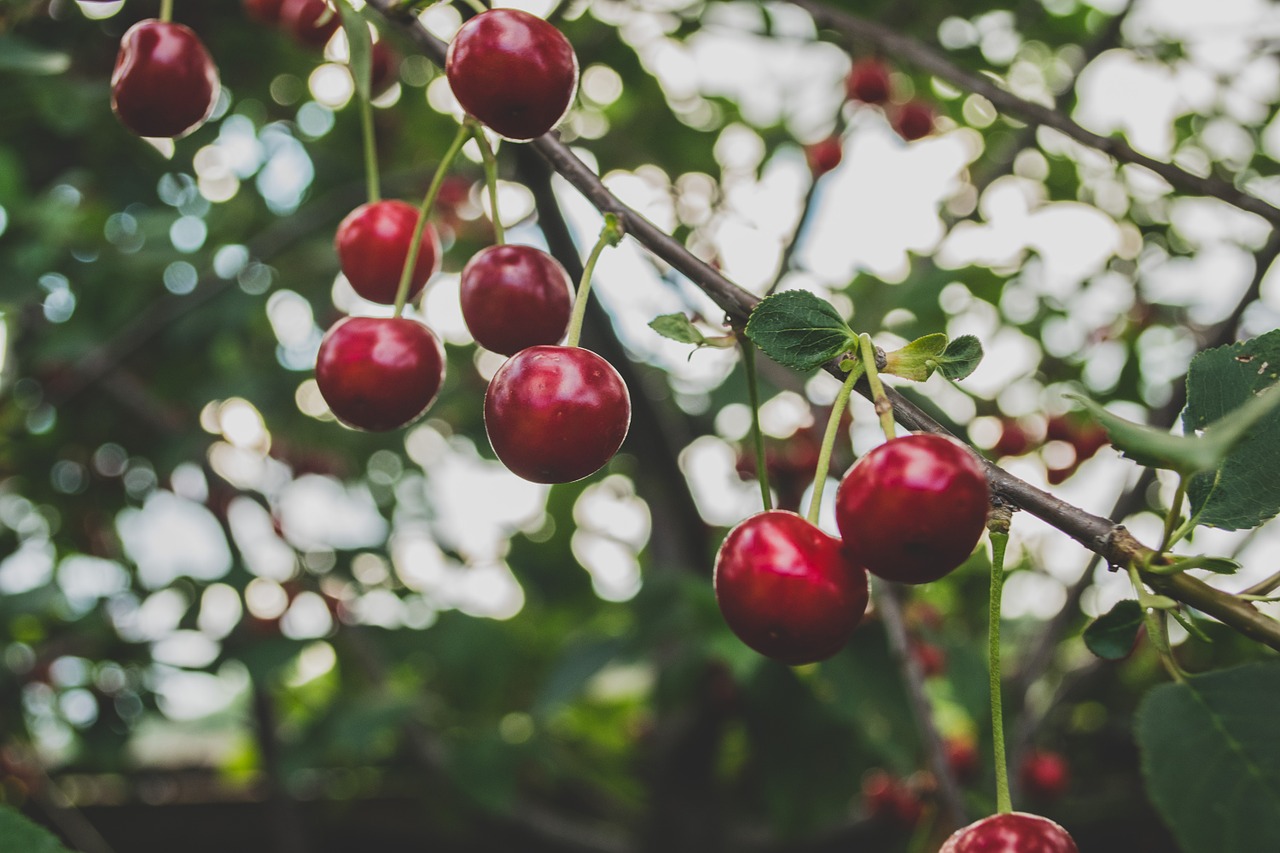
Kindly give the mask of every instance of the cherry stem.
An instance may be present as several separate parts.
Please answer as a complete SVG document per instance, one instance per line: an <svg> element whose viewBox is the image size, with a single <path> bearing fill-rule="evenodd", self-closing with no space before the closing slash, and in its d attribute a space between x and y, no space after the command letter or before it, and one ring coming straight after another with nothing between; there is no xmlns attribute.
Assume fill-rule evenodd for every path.
<svg viewBox="0 0 1280 853"><path fill-rule="evenodd" d="M850 366L849 372L832 406L815 470L814 483L810 504L806 518L812 524L817 525L831 457L841 418L846 407L854 385L863 373L863 362L856 362Z"/></svg>
<svg viewBox="0 0 1280 853"><path fill-rule="evenodd" d="M1165 517L1163 533L1159 550L1162 554L1181 537L1176 536L1176 527L1181 511L1186 492L1187 484L1186 478L1179 476L1177 487L1170 507Z"/></svg>
<svg viewBox="0 0 1280 853"><path fill-rule="evenodd" d="M748 393L752 416L751 430L756 456L757 480L761 490L764 511L772 510L771 492L768 477L764 442L759 420L759 394L755 364L755 347L745 334L740 337L739 341L743 354L743 360L748 387Z"/></svg>
<svg viewBox="0 0 1280 853"><path fill-rule="evenodd" d="M419 255L421 238L427 224L428 218L445 176L471 132L470 127L464 122L460 127L448 149L440 161L419 209L419 217L412 235L405 263L397 289L394 314L397 318L401 316L406 301L413 272Z"/></svg>
<svg viewBox="0 0 1280 853"><path fill-rule="evenodd" d="M1003 815L1012 811L1007 762L1005 751L1005 735L1003 719L1000 657L1001 602L1004 578L1004 562L1008 539L1010 512L1007 507L994 507L988 523L992 554L989 607L988 656L990 700L991 705L993 752L996 780L997 812Z"/></svg>
<svg viewBox="0 0 1280 853"><path fill-rule="evenodd" d="M883 432L887 440L893 440L897 434L893 414L893 409L879 376L874 345L869 334L863 333L858 336L861 358L872 394L873 403L881 424Z"/></svg>
<svg viewBox="0 0 1280 853"><path fill-rule="evenodd" d="M490 9L478 0L465 0L466 4L470 6L478 14L482 14Z"/></svg>
<svg viewBox="0 0 1280 853"><path fill-rule="evenodd" d="M494 233L495 243L502 246L505 241L504 232L499 213L498 200L497 171L497 161L484 129L476 123L473 127L473 136L481 152L487 190L490 198L491 218Z"/></svg>
<svg viewBox="0 0 1280 853"><path fill-rule="evenodd" d="M381 200L378 161L375 140L375 133L371 100L365 97L359 97L359 105L368 200L371 204Z"/></svg>
<svg viewBox="0 0 1280 853"><path fill-rule="evenodd" d="M173 0L161 0L159 15L159 20L166 23L171 22L173 13Z"/></svg>
<svg viewBox="0 0 1280 853"><path fill-rule="evenodd" d="M623 235L618 219L613 213L605 214L605 224L596 243L592 249L584 266L581 280L576 294L566 339L566 346L576 347L579 341L584 320L594 269L605 247L617 245Z"/></svg>

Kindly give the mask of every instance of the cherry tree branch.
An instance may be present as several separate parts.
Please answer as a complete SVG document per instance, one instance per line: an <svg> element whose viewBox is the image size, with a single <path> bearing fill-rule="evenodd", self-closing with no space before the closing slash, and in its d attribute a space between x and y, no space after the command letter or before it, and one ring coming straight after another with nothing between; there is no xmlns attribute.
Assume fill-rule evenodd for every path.
<svg viewBox="0 0 1280 853"><path fill-rule="evenodd" d="M1142 154L1121 138L1101 135L1085 128L1058 110L1017 96L989 77L964 70L947 59L941 51L874 21L831 8L816 0L788 0L793 4L807 11L818 25L836 31L846 41L861 41L911 64L960 89L981 95L1002 111L1034 125L1054 129L1077 142L1107 154L1116 160L1141 166L1158 175L1173 187L1188 194L1218 198L1242 210L1257 214L1273 224L1280 225L1280 209L1264 200L1218 178L1193 174L1171 163Z"/></svg>

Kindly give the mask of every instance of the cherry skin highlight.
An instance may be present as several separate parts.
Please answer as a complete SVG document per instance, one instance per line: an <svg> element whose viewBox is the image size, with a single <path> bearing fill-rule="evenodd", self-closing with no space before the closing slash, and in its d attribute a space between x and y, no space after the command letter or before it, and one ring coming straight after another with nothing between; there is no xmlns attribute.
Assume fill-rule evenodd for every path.
<svg viewBox="0 0 1280 853"><path fill-rule="evenodd" d="M588 349L560 346L534 346L521 351L504 363L491 380L484 401L484 421L490 443L499 459L514 473L529 481L541 483L566 483L581 479L602 468L617 451L629 430L631 409L629 395L620 375L606 360Z"/></svg>
<svg viewBox="0 0 1280 853"><path fill-rule="evenodd" d="M111 81L112 108L122 123L133 132L144 137L181 137L203 124L213 110L220 87L218 71L210 55L198 36L186 26L150 19L134 24L123 36Z"/></svg>
<svg viewBox="0 0 1280 853"><path fill-rule="evenodd" d="M916 584L938 580L968 559L985 527L989 504L989 489L984 471L974 455L957 441L938 435L914 434L887 441L864 456L845 475L836 494L836 521L844 542L868 571L888 580Z"/></svg>
<svg viewBox="0 0 1280 853"><path fill-rule="evenodd" d="M355 290L362 298L382 304L394 304L401 275L408 255L410 243L419 219L419 209L405 202L396 200L384 200L362 205L351 212L340 224L336 233L335 246L342 270ZM427 280L439 270L442 255L438 235L428 222L423 231L407 298L412 299L421 291Z"/></svg>
<svg viewBox="0 0 1280 853"><path fill-rule="evenodd" d="M957 831L947 839L938 853L1079 853L1079 849L1072 838L1062 826L1044 817L1022 812L1013 812L986 817Z"/></svg>
<svg viewBox="0 0 1280 853"><path fill-rule="evenodd" d="M316 380L320 391L331 411L345 425L368 431L386 431L402 427L422 415L435 399L444 381L445 365L443 348L435 333L419 321L406 318L347 317L332 326L321 341L316 366Z"/></svg>
<svg viewBox="0 0 1280 853"><path fill-rule="evenodd" d="M340 14L324 0L282 0L278 16L280 26L301 44L311 47L323 47L340 27Z"/></svg>
<svg viewBox="0 0 1280 853"><path fill-rule="evenodd" d="M533 247L518 245L489 246L475 254L461 272L460 300L463 317L474 339L487 349L506 355L512 355L530 346L556 344L565 336L572 308L572 286L567 272L553 257Z"/></svg>
<svg viewBox="0 0 1280 853"><path fill-rule="evenodd" d="M578 60L568 40L552 25L534 15L517 9L503 8L485 11L463 24L448 47L445 73L456 98L467 112L500 135L513 140L530 140L547 132L563 118L573 100L578 80Z"/></svg>
<svg viewBox="0 0 1280 853"><path fill-rule="evenodd" d="M732 529L722 544L715 560L714 585L718 604L727 624L746 645L766 656L793 666L830 658L844 647L866 610L869 590L866 572L854 562L838 541L793 512L773 510L753 515Z"/></svg>

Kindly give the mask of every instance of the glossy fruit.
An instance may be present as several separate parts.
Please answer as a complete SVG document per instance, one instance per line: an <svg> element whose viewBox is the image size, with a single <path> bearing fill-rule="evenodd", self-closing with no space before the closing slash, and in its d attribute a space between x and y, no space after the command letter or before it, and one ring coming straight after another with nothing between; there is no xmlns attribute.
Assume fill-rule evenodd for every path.
<svg viewBox="0 0 1280 853"><path fill-rule="evenodd" d="M855 61L845 81L846 93L849 99L869 104L883 104L889 100L891 87L889 67L880 59L869 57Z"/></svg>
<svg viewBox="0 0 1280 853"><path fill-rule="evenodd" d="M443 347L433 331L417 320L400 318L347 317L331 327L321 341L316 366L316 380L322 395L333 414L345 425L369 431L387 431L406 425L420 416L435 399L443 383L445 371Z"/></svg>
<svg viewBox="0 0 1280 853"><path fill-rule="evenodd" d="M832 171L839 166L843 155L842 141L839 136L833 136L818 142L805 146L804 150L807 163L814 178L820 177Z"/></svg>
<svg viewBox="0 0 1280 853"><path fill-rule="evenodd" d="M728 625L744 643L765 656L796 666L826 659L841 650L864 615L868 600L867 573L851 559L838 541L795 513L774 509L750 517L732 529L720 547L715 561L714 586L720 609Z"/></svg>
<svg viewBox="0 0 1280 853"><path fill-rule="evenodd" d="M599 470L617 451L629 430L631 409L628 391L617 371L597 353L577 347L537 346L522 350L503 364L491 380L485 397L484 420L490 443L499 459L514 473L527 480L542 483L564 483L579 480Z"/></svg>
<svg viewBox="0 0 1280 853"><path fill-rule="evenodd" d="M329 40L340 26L340 14L324 0L282 0L279 12L279 25L301 44L312 47L323 47Z"/></svg>
<svg viewBox="0 0 1280 853"><path fill-rule="evenodd" d="M892 128L906 141L914 141L930 135L934 131L935 115L934 109L928 104L919 100L912 100L901 105L894 110L891 119Z"/></svg>
<svg viewBox="0 0 1280 853"><path fill-rule="evenodd" d="M394 199L360 205L339 224L335 239L335 246L342 270L357 293L365 299L383 304L394 304L399 281L407 258L411 240L419 218L419 210L410 204ZM441 255L439 237L429 222L423 230L408 296L410 300L421 291L426 281L439 270Z"/></svg>
<svg viewBox="0 0 1280 853"><path fill-rule="evenodd" d="M1062 796L1066 791L1070 782L1070 773L1068 765L1064 757L1056 752L1048 751L1034 751L1027 754L1021 764L1019 777L1023 788L1030 795L1042 800L1052 800Z"/></svg>
<svg viewBox="0 0 1280 853"><path fill-rule="evenodd" d="M278 24L282 0L243 0L243 4L246 14L253 19L265 24Z"/></svg>
<svg viewBox="0 0 1280 853"><path fill-rule="evenodd" d="M180 137L199 127L212 113L220 87L218 71L210 55L197 35L184 25L145 19L133 25L123 36L111 81L112 107L122 124L142 137Z"/></svg>
<svg viewBox="0 0 1280 853"><path fill-rule="evenodd" d="M924 583L942 578L968 558L985 528L990 495L984 471L973 454L958 442L940 435L912 434L886 442L865 455L845 474L836 495L836 521L846 547L851 549L868 571L886 579L907 583Z"/></svg>
<svg viewBox="0 0 1280 853"><path fill-rule="evenodd" d="M448 47L445 73L455 96L465 110L500 135L513 140L528 140L546 133L562 119L574 98L578 77L578 63L570 42L553 25L527 12L506 7L483 12L463 24Z"/></svg>
<svg viewBox="0 0 1280 853"><path fill-rule="evenodd" d="M566 332L572 307L572 286L568 275L561 264L548 254L531 246L501 245L484 248L471 258L461 273L460 294L461 310L469 330L478 343L490 350L511 356L529 346L557 344Z"/></svg>
<svg viewBox="0 0 1280 853"><path fill-rule="evenodd" d="M957 831L947 839L938 853L1079 853L1079 849L1065 829L1058 824L1046 818L1022 812L1013 812L984 818Z"/></svg>

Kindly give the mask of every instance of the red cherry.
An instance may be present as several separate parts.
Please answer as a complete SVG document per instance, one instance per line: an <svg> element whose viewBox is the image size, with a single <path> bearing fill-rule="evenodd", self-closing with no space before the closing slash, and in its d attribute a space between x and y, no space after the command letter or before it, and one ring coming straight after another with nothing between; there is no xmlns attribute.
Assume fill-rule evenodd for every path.
<svg viewBox="0 0 1280 853"><path fill-rule="evenodd" d="M923 814L924 804L908 784L882 769L873 769L863 776L862 793L868 814L875 818L892 821L905 827L914 826Z"/></svg>
<svg viewBox="0 0 1280 853"><path fill-rule="evenodd" d="M462 314L469 330L478 343L490 350L511 356L529 346L557 344L566 333L572 306L572 286L568 275L560 263L546 253L532 247L519 245L489 246L475 254L461 272L460 297Z"/></svg>
<svg viewBox="0 0 1280 853"><path fill-rule="evenodd" d="M180 137L199 127L212 113L220 86L218 71L211 57L198 36L186 26L151 19L137 22L123 35L111 83L113 109L125 127L143 137Z"/></svg>
<svg viewBox="0 0 1280 853"><path fill-rule="evenodd" d="M989 490L983 469L969 450L957 442L941 435L913 434L884 443L860 459L845 475L836 494L836 521L846 546L852 549L867 570L885 579L908 583L923 583L940 579L967 559L984 530L989 505Z"/></svg>
<svg viewBox="0 0 1280 853"><path fill-rule="evenodd" d="M576 347L537 346L522 350L503 364L492 379L485 396L484 419L489 441L499 459L519 477L538 483L564 483L579 480L599 470L617 451L629 430L631 410L629 395L620 375L607 361L592 351Z"/></svg>
<svg viewBox="0 0 1280 853"><path fill-rule="evenodd" d="M465 110L500 135L513 140L528 140L546 133L562 119L574 98L578 77L578 63L570 42L552 25L528 12L507 8L485 11L463 24L448 47L445 74L456 97Z"/></svg>
<svg viewBox="0 0 1280 853"><path fill-rule="evenodd" d="M278 24L282 0L243 0L243 4L246 14L251 18L262 23L271 25Z"/></svg>
<svg viewBox="0 0 1280 853"><path fill-rule="evenodd" d="M938 853L1079 853L1078 847L1063 827L1047 818L1023 812L1013 812L984 818L957 831L947 839Z"/></svg>
<svg viewBox="0 0 1280 853"><path fill-rule="evenodd" d="M869 57L854 62L845 82L848 99L869 104L883 104L889 100L891 90L890 73L885 63L877 58Z"/></svg>
<svg viewBox="0 0 1280 853"><path fill-rule="evenodd" d="M1070 773L1068 764L1062 755L1051 751L1033 751L1025 756L1020 768L1020 780L1024 789L1032 796L1045 800L1056 799L1064 794L1070 784Z"/></svg>
<svg viewBox="0 0 1280 853"><path fill-rule="evenodd" d="M372 44L370 85L372 95L375 99L386 92L398 80L400 61L400 55L384 41L377 41Z"/></svg>
<svg viewBox="0 0 1280 853"><path fill-rule="evenodd" d="M421 415L435 399L444 381L445 367L443 348L435 333L419 321L406 318L347 317L331 327L321 341L316 366L316 381L329 408L342 423L355 428L372 431L387 431L406 425Z"/></svg>
<svg viewBox="0 0 1280 853"><path fill-rule="evenodd" d="M1024 455L1032 449L1032 439L1026 430L1016 419L1008 418L1002 418L1000 423L1001 429L1000 436L991 450L994 457L1014 457Z"/></svg>
<svg viewBox="0 0 1280 853"><path fill-rule="evenodd" d="M753 515L732 529L722 544L715 560L714 585L720 609L729 627L747 645L763 655L795 666L827 659L841 650L864 615L868 600L867 572L854 563L838 541L795 513L775 509Z"/></svg>
<svg viewBox="0 0 1280 853"><path fill-rule="evenodd" d="M340 26L340 17L337 11L324 0L282 0L279 12L279 25L295 39L302 44L311 47L323 47Z"/></svg>
<svg viewBox="0 0 1280 853"><path fill-rule="evenodd" d="M395 200L385 200L362 205L351 212L338 227L334 243L342 270L358 294L365 299L383 304L394 304L399 281L407 258L411 239L419 219L419 210L406 202ZM441 255L439 237L429 222L424 228L407 298L411 299L421 291L426 281L439 270Z"/></svg>
<svg viewBox="0 0 1280 853"><path fill-rule="evenodd" d="M948 765L957 779L961 781L968 781L974 779L979 769L980 758L977 746L973 739L968 737L948 737L943 744L944 754Z"/></svg>
<svg viewBox="0 0 1280 853"><path fill-rule="evenodd" d="M818 142L805 146L804 152L811 172L815 179L833 171L841 162L843 153L842 142L839 136L833 136Z"/></svg>
<svg viewBox="0 0 1280 853"><path fill-rule="evenodd" d="M918 99L909 101L899 106L893 113L891 121L894 130L906 141L914 141L930 135L934 131L935 114L934 109L927 103Z"/></svg>
<svg viewBox="0 0 1280 853"><path fill-rule="evenodd" d="M911 652L921 670L924 677L929 678L937 677L945 673L947 660L945 651L938 646L929 642L917 641L911 645Z"/></svg>

